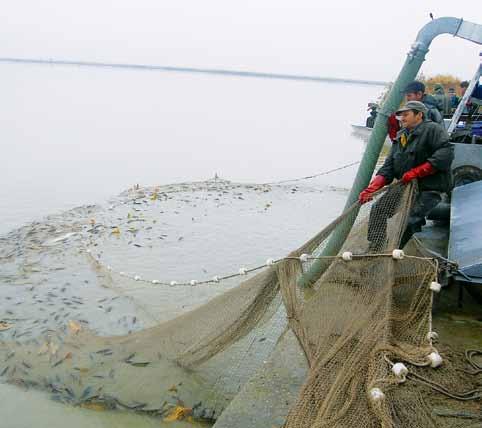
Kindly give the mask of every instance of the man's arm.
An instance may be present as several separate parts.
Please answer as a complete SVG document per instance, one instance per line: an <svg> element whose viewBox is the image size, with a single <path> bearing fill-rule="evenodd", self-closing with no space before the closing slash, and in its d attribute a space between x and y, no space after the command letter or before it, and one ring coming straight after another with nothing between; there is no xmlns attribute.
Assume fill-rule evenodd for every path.
<svg viewBox="0 0 482 428"><path fill-rule="evenodd" d="M454 158L453 147L449 142L449 137L445 129L441 126L436 126L433 130L430 136L429 146L433 151L427 160L437 171L448 171Z"/></svg>
<svg viewBox="0 0 482 428"><path fill-rule="evenodd" d="M393 143L390 150L389 154L386 158L383 165L382 166L378 171L376 175L380 175L384 176L386 180L386 184L390 184L393 180L394 179L393 166L393 158L395 145L398 143Z"/></svg>
<svg viewBox="0 0 482 428"><path fill-rule="evenodd" d="M430 108L429 111L429 118L434 122L443 125L443 117L439 110L436 108Z"/></svg>

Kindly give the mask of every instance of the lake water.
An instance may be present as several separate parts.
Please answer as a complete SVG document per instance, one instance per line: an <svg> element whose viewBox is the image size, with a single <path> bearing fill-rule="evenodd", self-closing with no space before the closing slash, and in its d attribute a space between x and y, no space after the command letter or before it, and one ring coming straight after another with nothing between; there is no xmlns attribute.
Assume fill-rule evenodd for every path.
<svg viewBox="0 0 482 428"><path fill-rule="evenodd" d="M300 177L331 169L360 159L365 144L352 133L350 124L364 123L366 103L377 98L380 87L210 76L71 67L2 64L0 68L0 117L2 165L0 172L0 236L26 223L82 205L100 203L136 184L143 186L208 179L216 175L235 182L256 183ZM242 263L254 263L269 256L279 257L308 239L340 211L356 170L352 167L333 174L304 182L297 188L288 185L263 194L237 188L219 201L216 195L195 196L185 189L175 198L162 205L158 200L143 208L147 219L155 210L162 226L145 228L137 235L140 248L133 247L123 230L120 239L107 234L101 245L110 264L119 271L128 260L135 273L154 278L159 272L170 279L187 280L202 272L228 274ZM3 384L0 388L0 413L8 416L9 428L70 426L75 427L159 427L159 420L130 414L88 411L51 402L44 393L23 391ZM139 324L145 327L203 302L222 291L190 290L181 299L177 291L167 292L161 296L158 290L137 288L124 291L151 315L139 318ZM1 298L12 296L22 302L19 315L31 314L38 309L14 277L17 266L14 261L0 265ZM85 315L99 332L125 334L119 326L111 325L116 308L107 316L95 312L98 289L85 287L79 292L74 281L72 290L86 300ZM66 267L68 272L51 272L32 247L28 247L30 268L37 263L27 281L45 273L48 280L42 289L63 284L68 275L89 275L87 266ZM58 235L60 220L50 219L47 227L27 226L26 230L43 242ZM24 235L20 232L11 234L0 249L9 252ZM104 211L98 215L109 228L116 224L114 212ZM154 233L166 235L162 245L146 242L159 242ZM66 263L56 252L50 260ZM127 304L120 309L126 313L135 309ZM181 266L175 262L182 255L187 262ZM6 299L0 309L9 308Z"/></svg>
<svg viewBox="0 0 482 428"><path fill-rule="evenodd" d="M352 136L350 124L364 123L366 103L376 98L382 88L374 86L330 84L167 73L57 66L0 64L0 117L2 165L0 171L0 232L59 210L103 200L136 183L143 185L207 179L216 174L229 180L259 182L304 176L358 160L363 149L362 142ZM349 187L355 168L327 178L326 183Z"/></svg>

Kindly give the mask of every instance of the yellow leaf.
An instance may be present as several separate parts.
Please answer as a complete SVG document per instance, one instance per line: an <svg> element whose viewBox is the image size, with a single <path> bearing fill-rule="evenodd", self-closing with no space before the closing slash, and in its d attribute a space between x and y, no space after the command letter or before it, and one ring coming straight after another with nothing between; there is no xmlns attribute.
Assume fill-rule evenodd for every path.
<svg viewBox="0 0 482 428"><path fill-rule="evenodd" d="M12 326L13 325L4 321L0 321L0 331L4 331L10 329Z"/></svg>
<svg viewBox="0 0 482 428"><path fill-rule="evenodd" d="M163 419L163 421L168 422L178 421L184 419L192 414L192 409L179 406L176 406L168 416Z"/></svg>
<svg viewBox="0 0 482 428"><path fill-rule="evenodd" d="M51 355L56 355L59 349L59 346L57 344L53 343L49 343L48 346L49 350Z"/></svg>
<svg viewBox="0 0 482 428"><path fill-rule="evenodd" d="M68 328L71 334L77 334L82 328L80 324L73 320L69 320L68 323Z"/></svg>
<svg viewBox="0 0 482 428"><path fill-rule="evenodd" d="M118 227L114 227L111 232L111 234L118 234L116 235L120 234L120 229Z"/></svg>
<svg viewBox="0 0 482 428"><path fill-rule="evenodd" d="M174 384L167 390L170 392L176 392L178 391L176 385Z"/></svg>
<svg viewBox="0 0 482 428"><path fill-rule="evenodd" d="M49 345L48 343L44 343L40 348L38 352L38 355L42 355L46 354L49 350Z"/></svg>
<svg viewBox="0 0 482 428"><path fill-rule="evenodd" d="M96 411L105 411L106 409L107 408L103 405L99 403L82 403L81 406L83 408Z"/></svg>

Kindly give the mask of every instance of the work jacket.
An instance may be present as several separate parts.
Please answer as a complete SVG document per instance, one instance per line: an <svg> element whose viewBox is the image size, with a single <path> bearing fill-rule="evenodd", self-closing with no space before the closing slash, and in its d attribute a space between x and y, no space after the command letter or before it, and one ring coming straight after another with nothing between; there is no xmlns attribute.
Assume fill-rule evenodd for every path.
<svg viewBox="0 0 482 428"><path fill-rule="evenodd" d="M427 115L427 119L440 124L443 124L443 117L439 108L437 101L433 96L429 94L425 94L422 100L422 101L427 108L428 110Z"/></svg>
<svg viewBox="0 0 482 428"><path fill-rule="evenodd" d="M446 95L443 88L437 88L439 89L435 89L433 97L434 97L437 103L437 107L440 112L445 115L450 113L451 103L450 96Z"/></svg>
<svg viewBox="0 0 482 428"><path fill-rule="evenodd" d="M433 191L446 192L450 190L450 169L453 158L453 147L448 141L448 135L443 126L431 121L424 121L416 127L410 132L405 129L400 130L383 165L379 170L377 174L385 177L388 184L395 179L401 179L402 175L411 169L428 161L436 171L433 175L419 179L419 191ZM406 143L404 147L402 141L406 139Z"/></svg>

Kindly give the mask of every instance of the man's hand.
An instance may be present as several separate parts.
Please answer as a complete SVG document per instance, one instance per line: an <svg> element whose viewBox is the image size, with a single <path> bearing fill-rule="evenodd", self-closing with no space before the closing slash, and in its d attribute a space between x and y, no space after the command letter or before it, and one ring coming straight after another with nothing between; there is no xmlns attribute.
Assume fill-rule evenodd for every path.
<svg viewBox="0 0 482 428"><path fill-rule="evenodd" d="M371 200L373 196L373 193L382 188L386 184L386 180L384 176L380 175L377 175L372 181L367 188L362 191L359 196L359 200L360 204L363 204Z"/></svg>
<svg viewBox="0 0 482 428"><path fill-rule="evenodd" d="M412 180L417 178L421 178L434 174L436 171L433 167L429 162L425 162L425 163L413 168L407 172L402 176L402 182L405 184L409 183Z"/></svg>

